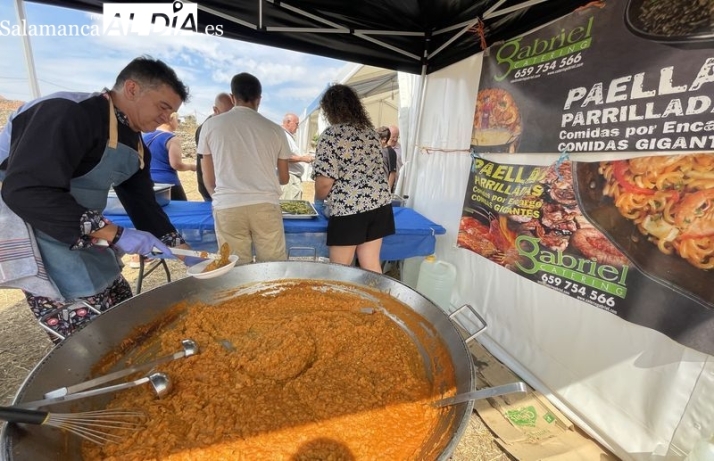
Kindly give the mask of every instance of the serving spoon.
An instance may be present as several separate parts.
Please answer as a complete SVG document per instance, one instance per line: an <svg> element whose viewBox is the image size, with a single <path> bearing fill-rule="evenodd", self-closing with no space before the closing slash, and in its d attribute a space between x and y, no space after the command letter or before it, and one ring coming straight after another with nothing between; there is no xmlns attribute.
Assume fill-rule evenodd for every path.
<svg viewBox="0 0 714 461"><path fill-rule="evenodd" d="M212 253L205 251L196 250L192 250L177 248L170 248L171 253L175 255L188 256L195 257L203 259L209 259L218 260L222 256L216 253ZM154 247L152 251L151 255L160 257L163 253L158 248Z"/></svg>
<svg viewBox="0 0 714 461"><path fill-rule="evenodd" d="M158 366L171 361L185 357L189 357L199 353L199 346L194 340L190 339L181 340L182 350L159 358L148 362L136 365L83 382L69 386L59 388L48 392L44 394L44 399L50 399L64 396L89 389L126 377L139 371L150 370Z"/></svg>
<svg viewBox="0 0 714 461"><path fill-rule="evenodd" d="M157 372L129 382L68 394L64 396L21 403L14 405L15 408L36 409L43 406L72 401L95 396L114 392L135 387L147 383L149 383L156 396L159 398L166 396L172 389L172 383L169 377L163 373Z"/></svg>
<svg viewBox="0 0 714 461"><path fill-rule="evenodd" d="M216 260L221 258L220 254L197 250L192 250L177 248L170 248L171 254L176 255L187 256L191 256L203 259L211 259ZM154 247L149 255L144 256L152 256L160 258L165 254L158 248ZM109 247L109 242L104 239L97 239L95 242L96 245L105 247Z"/></svg>

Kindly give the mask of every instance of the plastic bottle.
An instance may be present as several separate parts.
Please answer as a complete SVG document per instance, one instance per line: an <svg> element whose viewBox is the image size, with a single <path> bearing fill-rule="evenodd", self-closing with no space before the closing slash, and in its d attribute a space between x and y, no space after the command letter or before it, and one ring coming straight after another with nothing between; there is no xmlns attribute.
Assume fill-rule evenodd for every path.
<svg viewBox="0 0 714 461"><path fill-rule="evenodd" d="M714 461L714 436L700 439L694 446L690 452L685 459L685 461Z"/></svg>
<svg viewBox="0 0 714 461"><path fill-rule="evenodd" d="M426 257L420 266L416 290L431 300L439 307L446 312L450 312L450 298L455 284L457 271L454 265L445 261L438 260L434 254Z"/></svg>

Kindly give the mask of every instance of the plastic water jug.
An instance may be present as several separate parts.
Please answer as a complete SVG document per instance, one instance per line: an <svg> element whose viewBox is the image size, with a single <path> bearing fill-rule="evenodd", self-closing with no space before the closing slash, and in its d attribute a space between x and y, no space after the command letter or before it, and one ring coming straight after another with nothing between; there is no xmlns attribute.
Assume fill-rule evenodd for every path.
<svg viewBox="0 0 714 461"><path fill-rule="evenodd" d="M416 290L431 300L439 307L446 312L450 312L450 298L455 284L457 271L454 265L445 261L438 260L434 254L426 257L420 266Z"/></svg>
<svg viewBox="0 0 714 461"><path fill-rule="evenodd" d="M424 257L414 257L405 260L401 266L400 271L400 277L402 282L407 285L411 288L416 290L420 266L424 259Z"/></svg>
<svg viewBox="0 0 714 461"><path fill-rule="evenodd" d="M714 437L700 439L695 445L692 450L685 459L685 461L714 461Z"/></svg>

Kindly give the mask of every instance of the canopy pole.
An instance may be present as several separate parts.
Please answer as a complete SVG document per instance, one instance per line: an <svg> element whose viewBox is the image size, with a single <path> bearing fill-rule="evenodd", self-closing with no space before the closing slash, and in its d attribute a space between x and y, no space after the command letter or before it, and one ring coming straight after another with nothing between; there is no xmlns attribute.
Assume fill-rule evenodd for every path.
<svg viewBox="0 0 714 461"><path fill-rule="evenodd" d="M364 40L368 41L416 60L420 60L420 57L401 49L383 42L363 33L358 32L329 20L290 5L284 1L270 0L265 1L292 12L306 17L317 22L324 24L334 29L316 29L273 27L266 29L269 31L274 31L278 30L285 31L305 32L330 33L347 33ZM421 33L417 34L417 36L424 35ZM413 32L408 35L415 35ZM259 0L262 6L262 0Z"/></svg>
<svg viewBox="0 0 714 461"><path fill-rule="evenodd" d="M471 21L459 32L453 36L432 53L427 56L427 59L431 59L437 54L442 51L461 36L467 32L479 22L479 18L475 18L477 19Z"/></svg>
<svg viewBox="0 0 714 461"><path fill-rule="evenodd" d="M497 4L492 7L486 12L483 15L483 20L490 19L523 9L527 8L534 5L548 1L546 0L530 0L523 3L499 10L498 9L505 0L502 0Z"/></svg>
<svg viewBox="0 0 714 461"><path fill-rule="evenodd" d="M30 86L33 99L38 99L41 95L35 68L33 54L30 39L28 35L22 34L23 49L24 53ZM27 22L23 0L15 0L15 8L18 20L18 24L22 25Z"/></svg>
<svg viewBox="0 0 714 461"><path fill-rule="evenodd" d="M427 84L426 77L427 63L422 64L422 70L420 75L419 90L419 97L417 105L418 109L417 116L416 127L413 138L413 145L410 151L406 152L407 156L404 163L406 181L402 189L407 191L409 197L406 202L413 207L413 200L414 196L412 186L415 182L417 171L415 163L417 157L420 149L418 141L421 133L421 128L423 113L423 109Z"/></svg>

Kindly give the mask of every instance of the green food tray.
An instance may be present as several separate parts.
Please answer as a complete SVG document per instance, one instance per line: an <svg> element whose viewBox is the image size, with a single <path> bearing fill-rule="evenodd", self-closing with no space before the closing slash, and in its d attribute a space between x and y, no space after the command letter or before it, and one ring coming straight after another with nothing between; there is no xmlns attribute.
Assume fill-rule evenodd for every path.
<svg viewBox="0 0 714 461"><path fill-rule="evenodd" d="M283 219L311 219L317 217L318 213L313 204L305 200L280 200L280 204L281 206ZM289 209L296 207L302 208L304 212L297 213Z"/></svg>

